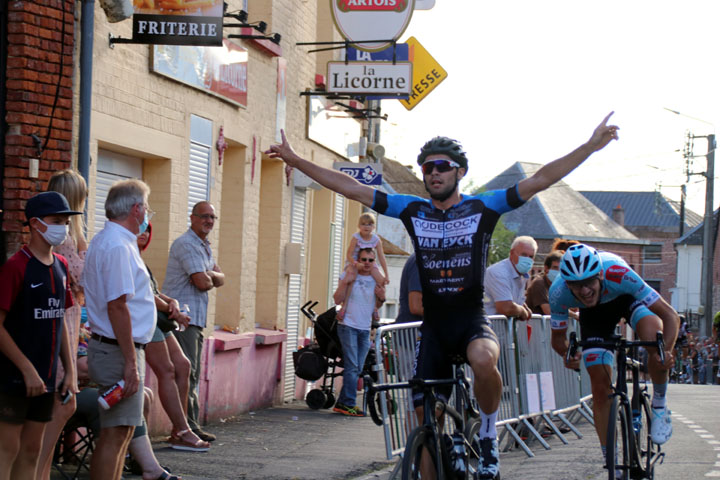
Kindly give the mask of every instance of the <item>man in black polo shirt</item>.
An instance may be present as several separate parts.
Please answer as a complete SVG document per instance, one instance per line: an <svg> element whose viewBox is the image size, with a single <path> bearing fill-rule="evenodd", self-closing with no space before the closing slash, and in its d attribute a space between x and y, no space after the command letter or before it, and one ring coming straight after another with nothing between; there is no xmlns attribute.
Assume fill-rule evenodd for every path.
<svg viewBox="0 0 720 480"><path fill-rule="evenodd" d="M64 196L56 192L44 192L36 195L27 201L25 212L30 231L30 243L25 245L0 268L0 386L0 478L34 478L46 423L52 419L53 395L69 395L77 392L77 381L75 367L71 357L70 341L67 328L63 321L65 309L73 305L67 278L68 267L65 258L52 252L53 247L62 243L67 235L70 215L81 214L71 210ZM55 393L57 360L62 361L66 373L59 391Z"/></svg>

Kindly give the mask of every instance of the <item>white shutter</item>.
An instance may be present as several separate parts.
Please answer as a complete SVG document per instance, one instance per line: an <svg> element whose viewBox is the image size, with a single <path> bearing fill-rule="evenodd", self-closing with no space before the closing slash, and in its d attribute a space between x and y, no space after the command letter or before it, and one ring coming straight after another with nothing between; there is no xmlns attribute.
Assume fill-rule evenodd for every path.
<svg viewBox="0 0 720 480"><path fill-rule="evenodd" d="M301 302L302 274L289 274L286 320L287 342L286 341L285 357L284 401L293 401L295 390L295 378L292 354L297 348L299 337L299 319ZM306 204L306 188L294 188L292 203L290 230L290 242L302 244L300 253L304 255L304 248Z"/></svg>
<svg viewBox="0 0 720 480"><path fill-rule="evenodd" d="M105 209L105 202L110 188L115 181L132 178L142 178L142 159L125 155L105 150L98 150L98 162L95 183L95 215L93 227L93 233L98 233L104 226L106 220Z"/></svg>
<svg viewBox="0 0 720 480"><path fill-rule="evenodd" d="M189 224L189 218L193 207L197 202L209 200L209 171L212 152L209 146L202 145L195 142L191 142L190 147L189 174L188 197L188 226Z"/></svg>
<svg viewBox="0 0 720 480"><path fill-rule="evenodd" d="M187 215L189 227L190 223L190 216L193 207L197 202L209 200L210 184L210 167L212 156L212 121L195 115L191 115L190 149L189 162L188 203L188 210Z"/></svg>
<svg viewBox="0 0 720 480"><path fill-rule="evenodd" d="M341 194L335 193L335 203L334 216L330 231L330 255L329 264L330 262L328 285L328 301L327 308L334 306L333 295L336 288L339 277L344 267L344 251L343 247L344 225L344 213L345 199Z"/></svg>

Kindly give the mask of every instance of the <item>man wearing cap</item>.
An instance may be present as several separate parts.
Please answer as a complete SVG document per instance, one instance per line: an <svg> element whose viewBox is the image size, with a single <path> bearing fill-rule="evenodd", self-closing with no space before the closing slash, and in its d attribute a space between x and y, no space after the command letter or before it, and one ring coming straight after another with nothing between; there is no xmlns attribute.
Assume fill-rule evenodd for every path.
<svg viewBox="0 0 720 480"><path fill-rule="evenodd" d="M99 385L101 394L120 381L124 381L121 400L109 409L100 409L101 433L91 460L91 479L120 479L126 451L135 427L142 425L144 376L145 372L145 345L152 339L156 322L156 310L149 276L137 246L137 235L145 231L153 213L148 206L149 187L137 178L117 182L112 185L105 203L107 221L102 231L96 234L89 245L82 279L86 300L86 306L92 335L88 343L89 378Z"/></svg>
<svg viewBox="0 0 720 480"><path fill-rule="evenodd" d="M70 216L82 213L71 210L64 196L56 192L46 192L35 195L27 201L25 212L30 231L30 242L8 260L0 269L0 386L0 468L0 478L34 478L46 423L51 420L55 395L70 395L77 392L77 376L71 356L70 341L64 318L65 309L74 305L69 289L67 261L61 256L53 253L53 247L61 244L67 235ZM56 371L59 358L63 363L65 376L57 393Z"/></svg>

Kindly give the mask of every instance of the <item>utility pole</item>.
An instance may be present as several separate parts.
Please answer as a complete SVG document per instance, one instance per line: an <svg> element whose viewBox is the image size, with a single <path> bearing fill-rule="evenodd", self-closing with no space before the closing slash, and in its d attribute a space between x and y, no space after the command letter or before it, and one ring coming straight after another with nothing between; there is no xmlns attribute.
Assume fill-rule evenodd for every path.
<svg viewBox="0 0 720 480"><path fill-rule="evenodd" d="M700 325L700 334L710 336L712 331L713 311L713 291L714 239L713 217L714 175L715 127L713 123L664 107L664 109L674 114L688 118L711 126L713 130L712 134L697 136L688 133L688 140L684 153L688 160L693 158L693 142L695 138L706 138L708 143L708 150L706 156L707 164L706 171L700 174L706 177L706 188L705 209L703 225L703 241L701 287L701 303L703 307L703 321ZM688 168L688 176L691 174Z"/></svg>
<svg viewBox="0 0 720 480"><path fill-rule="evenodd" d="M707 166L705 174L706 180L706 195L703 231L702 281L703 288L704 324L701 330L705 336L710 336L712 331L713 313L713 281L714 248L713 223L714 167L715 135L711 134L706 136L708 144L708 152L706 156L707 162Z"/></svg>

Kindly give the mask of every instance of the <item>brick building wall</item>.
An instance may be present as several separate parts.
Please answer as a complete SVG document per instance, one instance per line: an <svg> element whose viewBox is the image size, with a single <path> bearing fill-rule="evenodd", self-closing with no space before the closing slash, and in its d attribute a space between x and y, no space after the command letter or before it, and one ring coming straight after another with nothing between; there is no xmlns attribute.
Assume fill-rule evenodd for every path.
<svg viewBox="0 0 720 480"><path fill-rule="evenodd" d="M26 1L6 2L8 11L6 89L6 123L4 157L3 202L3 221L2 228L7 255L12 255L27 239L27 228L21 224L25 221L24 210L26 200L36 193L44 190L51 173L70 166L72 154L74 11L75 2L68 0L49 0L44 2ZM32 134L37 136L44 148L39 153ZM36 176L30 169L37 162L38 171ZM56 93L57 103L53 112Z"/></svg>
<svg viewBox="0 0 720 480"><path fill-rule="evenodd" d="M623 257L632 268L637 270L641 264L642 258L642 245L625 243L601 242L587 241L589 242L583 242L597 249L611 252ZM542 271L542 266L546 255L549 251L555 239L536 239L538 245L538 249L534 264L536 270Z"/></svg>

